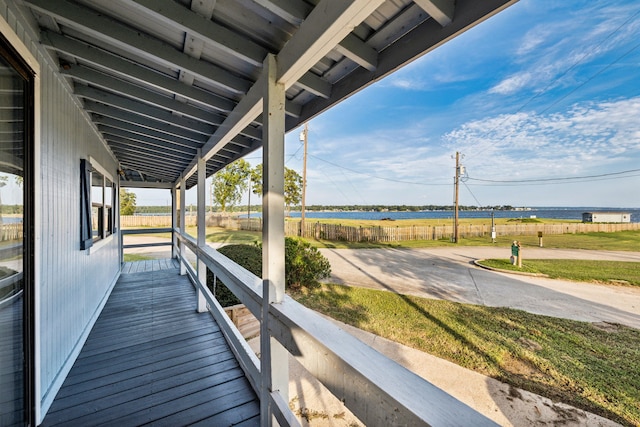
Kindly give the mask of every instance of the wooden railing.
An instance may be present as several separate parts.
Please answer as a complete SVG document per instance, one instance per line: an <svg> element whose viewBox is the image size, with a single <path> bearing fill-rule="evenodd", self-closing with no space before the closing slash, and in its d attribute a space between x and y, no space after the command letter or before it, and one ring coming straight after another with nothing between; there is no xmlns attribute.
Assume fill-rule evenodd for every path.
<svg viewBox="0 0 640 427"><path fill-rule="evenodd" d="M476 426L497 425L490 420L395 362L387 358L319 315L286 296L281 303L269 304L263 312L262 280L208 246L198 246L195 239L175 229L175 249L181 264L181 272L188 274L193 284L206 301L207 308L220 325L227 340L255 390L260 396L260 385L272 372L261 372L259 360L207 287L197 278L206 276L195 271L184 255L187 248L232 291L260 322L267 322L271 337L276 340L339 399L367 426L471 425ZM283 397L278 391L270 394L272 414L280 425L300 425Z"/></svg>
<svg viewBox="0 0 640 427"><path fill-rule="evenodd" d="M121 262L124 262L124 249L133 248L151 247L168 246L173 246L173 228L144 228L142 229L122 229L120 235L120 244L123 249ZM172 237L165 242L142 243L130 244L124 244L124 235L158 234L162 233L172 233Z"/></svg>

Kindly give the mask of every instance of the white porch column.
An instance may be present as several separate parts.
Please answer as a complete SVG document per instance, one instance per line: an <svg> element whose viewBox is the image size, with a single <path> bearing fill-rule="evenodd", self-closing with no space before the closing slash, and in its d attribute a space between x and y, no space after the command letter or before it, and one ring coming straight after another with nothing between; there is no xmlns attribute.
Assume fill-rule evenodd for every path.
<svg viewBox="0 0 640 427"><path fill-rule="evenodd" d="M180 209L179 216L180 214L180 230L181 234L186 234L186 226L185 228L186 217L185 213L186 203L185 199L186 197L186 180L184 176L181 176L180 181L180 191L179 195ZM186 261L186 245L181 240L180 245L180 253L182 258ZM182 262L180 262L180 275L186 275L186 265Z"/></svg>
<svg viewBox="0 0 640 427"><path fill-rule="evenodd" d="M198 149L197 154L198 159L197 168L197 243L199 248L206 247L206 223L205 219L206 201L206 163L201 154L201 149ZM198 280L200 284L197 293L197 312L201 313L207 311L206 300L201 288L206 287L207 275L207 268L204 262L198 256L197 267Z"/></svg>
<svg viewBox="0 0 640 427"><path fill-rule="evenodd" d="M171 189L172 211L172 219L171 226L172 230L171 237L172 235L171 258L174 259L177 257L177 248L176 250L177 242L177 238L175 234L175 230L177 227L177 220L178 222L177 214L178 210L177 205L178 200L177 195L177 186L173 185Z"/></svg>
<svg viewBox="0 0 640 427"><path fill-rule="evenodd" d="M268 313L270 304L282 302L285 290L284 211L284 144L285 122L285 86L276 82L276 57L269 54L264 63L264 69L268 77L264 88L263 105L263 216L263 297L260 356L262 377L261 408L261 426L270 426L272 422L270 395L271 391L279 391L285 402L288 402L288 353L276 340L270 337L268 325L269 319Z"/></svg>

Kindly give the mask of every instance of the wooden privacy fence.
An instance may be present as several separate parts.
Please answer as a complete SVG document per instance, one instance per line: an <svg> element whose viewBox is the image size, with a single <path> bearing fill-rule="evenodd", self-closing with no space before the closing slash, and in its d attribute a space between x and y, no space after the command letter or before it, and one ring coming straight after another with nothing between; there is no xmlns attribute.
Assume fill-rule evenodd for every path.
<svg viewBox="0 0 640 427"><path fill-rule="evenodd" d="M172 219L171 215L124 215L120 217L120 223L122 228L158 227L162 228L171 226ZM242 220L227 215L213 214L206 214L206 225L221 227L232 229L240 229L240 221L246 222L246 219ZM187 226L196 226L197 216L192 214L185 215L185 221ZM261 230L261 219L252 219L254 229L258 226L257 230Z"/></svg>
<svg viewBox="0 0 640 427"><path fill-rule="evenodd" d="M452 225L417 226L387 226L357 227L306 221L304 230L300 230L300 221L285 221L285 235L290 236L299 236L334 241L361 242L390 242L414 240L436 240L452 238L454 230ZM592 232L615 232L631 230L640 230L640 223L588 223L530 224L512 224L496 225L496 236L537 236L540 231L545 235L570 234ZM217 214L209 214L206 218L206 226L214 226L240 230L260 231L262 227L262 218L240 218ZM154 227L171 227L171 216L120 216L121 228ZM491 225L459 225L459 238L491 236ZM187 226L195 226L196 216L186 216ZM5 226L14 226L19 224L5 224Z"/></svg>
<svg viewBox="0 0 640 427"><path fill-rule="evenodd" d="M123 228L154 227L171 227L172 223L172 219L171 215L122 215L120 218L120 226ZM185 220L187 226L196 226L196 215L186 215Z"/></svg>
<svg viewBox="0 0 640 427"><path fill-rule="evenodd" d="M8 241L22 239L23 233L23 225L22 221L17 223L2 223L0 227L0 241Z"/></svg>
<svg viewBox="0 0 640 427"><path fill-rule="evenodd" d="M420 226L388 226L358 227L318 223L306 223L303 232L300 228L300 222L287 221L285 225L285 234L289 236L300 236L326 240L356 242L389 242L413 240L436 240L452 237L454 230L452 225ZM496 226L496 236L510 235L517 236L538 235L539 231L546 235L551 235L593 232L614 232L632 230L640 230L640 223L569 223L565 224L512 224ZM491 225L459 225L458 231L460 238L491 236Z"/></svg>

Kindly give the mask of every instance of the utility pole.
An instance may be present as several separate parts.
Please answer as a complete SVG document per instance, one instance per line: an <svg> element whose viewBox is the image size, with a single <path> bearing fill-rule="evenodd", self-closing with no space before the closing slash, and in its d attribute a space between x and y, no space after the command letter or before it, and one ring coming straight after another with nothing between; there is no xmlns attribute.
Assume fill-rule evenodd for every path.
<svg viewBox="0 0 640 427"><path fill-rule="evenodd" d="M300 136L304 144L303 153L303 170L302 187L301 210L301 214L300 231L301 237L304 237L305 216L306 194L306 186L307 180L306 176L307 166L307 159L308 137L308 124L305 123L304 129Z"/></svg>
<svg viewBox="0 0 640 427"><path fill-rule="evenodd" d="M454 243L458 243L459 239L458 230L458 222L459 218L458 214L459 208L459 189L460 167L459 163L460 157L460 153L456 152L455 158L456 162L455 171L454 183L455 189L455 195L454 218Z"/></svg>

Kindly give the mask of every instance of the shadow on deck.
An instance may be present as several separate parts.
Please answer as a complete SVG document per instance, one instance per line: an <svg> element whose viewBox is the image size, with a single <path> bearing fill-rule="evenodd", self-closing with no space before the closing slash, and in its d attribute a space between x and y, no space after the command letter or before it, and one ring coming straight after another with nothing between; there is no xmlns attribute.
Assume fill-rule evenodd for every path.
<svg viewBox="0 0 640 427"><path fill-rule="evenodd" d="M122 274L80 354L53 403L42 425L108 425L133 426L149 424L174 426L187 425L227 426L232 425L259 426L259 401L225 340L217 324L209 313L195 313L196 292L186 276L180 276L175 264L170 259L155 263L125 263Z"/></svg>

